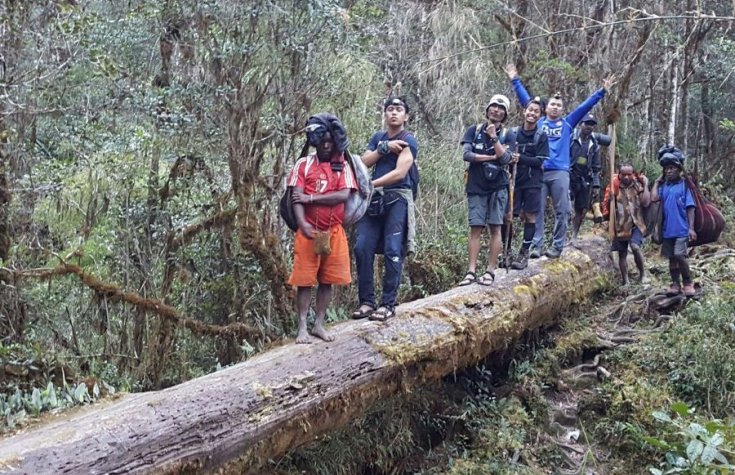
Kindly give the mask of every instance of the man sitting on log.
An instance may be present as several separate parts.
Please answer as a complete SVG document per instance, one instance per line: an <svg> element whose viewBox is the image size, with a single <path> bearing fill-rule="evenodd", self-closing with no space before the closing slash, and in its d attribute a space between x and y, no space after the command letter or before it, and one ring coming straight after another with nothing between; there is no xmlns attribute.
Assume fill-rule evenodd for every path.
<svg viewBox="0 0 735 475"><path fill-rule="evenodd" d="M298 226L294 243L294 262L289 284L297 287L297 308L299 323L297 343L311 343L307 328L307 317L311 302L311 289L317 284L315 321L311 334L325 341L332 341L333 337L325 328L326 311L332 297L332 285L350 285L351 279L349 249L342 223L344 216L344 205L352 191L357 188L352 169L346 165L343 153L348 144L344 127L337 118L328 114L320 114L312 117L307 125L307 138L309 145L316 147L316 154L310 154L298 160L288 179L288 186L293 188L293 206Z"/></svg>
<svg viewBox="0 0 735 475"><path fill-rule="evenodd" d="M620 167L618 175L612 181L612 190L609 195L608 209L615 213L615 233L610 252L617 252L620 271L623 285L627 285L629 281L628 274L627 256L628 246L631 249L639 275L639 282L643 282L644 276L644 257L641 249L646 231L646 227L643 215L643 208L649 206L651 199L647 178L642 174L635 174L632 164L625 164Z"/></svg>

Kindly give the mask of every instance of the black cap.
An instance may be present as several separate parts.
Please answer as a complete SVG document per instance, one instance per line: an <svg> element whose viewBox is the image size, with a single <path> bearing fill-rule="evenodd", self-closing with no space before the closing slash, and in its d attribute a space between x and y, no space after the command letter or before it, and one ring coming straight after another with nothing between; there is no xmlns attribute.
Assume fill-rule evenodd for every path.
<svg viewBox="0 0 735 475"><path fill-rule="evenodd" d="M586 122L590 122L596 125L597 124L597 120L593 114L592 113L588 113L583 119L581 122L586 123Z"/></svg>
<svg viewBox="0 0 735 475"><path fill-rule="evenodd" d="M384 100L383 104L384 108L384 112L390 105L398 106L402 106L406 110L407 114L410 110L410 109L407 103L403 97L394 96L390 96Z"/></svg>

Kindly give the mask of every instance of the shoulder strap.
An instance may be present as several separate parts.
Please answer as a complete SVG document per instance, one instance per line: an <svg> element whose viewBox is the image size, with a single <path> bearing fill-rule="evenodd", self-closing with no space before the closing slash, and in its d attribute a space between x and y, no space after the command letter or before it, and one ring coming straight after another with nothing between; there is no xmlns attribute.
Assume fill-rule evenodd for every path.
<svg viewBox="0 0 735 475"><path fill-rule="evenodd" d="M519 132L519 127L514 127L512 128L504 129L502 135L499 139L500 143L509 147L511 151L515 151L517 143L517 136Z"/></svg>
<svg viewBox="0 0 735 475"><path fill-rule="evenodd" d="M484 123L479 123L475 125L474 142L477 142L483 138L481 136L482 132L482 127Z"/></svg>
<svg viewBox="0 0 735 475"><path fill-rule="evenodd" d="M541 139L542 135L544 135L544 133L541 127L537 126L536 131L534 135L533 142L535 148L539 143Z"/></svg>

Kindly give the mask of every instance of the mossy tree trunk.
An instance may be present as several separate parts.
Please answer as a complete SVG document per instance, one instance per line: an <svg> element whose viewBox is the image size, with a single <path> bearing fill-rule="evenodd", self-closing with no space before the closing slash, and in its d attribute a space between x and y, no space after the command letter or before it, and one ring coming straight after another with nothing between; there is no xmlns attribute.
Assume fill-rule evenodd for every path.
<svg viewBox="0 0 735 475"><path fill-rule="evenodd" d="M536 260L524 272L499 273L496 285L463 287L398 307L398 316L386 324L367 322L345 322L334 327L335 342L306 345L289 344L262 354L246 362L166 390L126 396L109 407L91 408L85 412L4 440L0 447L0 466L17 473L55 473L66 472L105 473L192 473L196 472L257 473L262 462L308 442L351 421L378 400L437 379L463 367L475 364L491 352L503 349L528 330L555 324L561 314L605 285L611 268L605 241L597 238L583 241L584 252L569 249L561 260Z"/></svg>

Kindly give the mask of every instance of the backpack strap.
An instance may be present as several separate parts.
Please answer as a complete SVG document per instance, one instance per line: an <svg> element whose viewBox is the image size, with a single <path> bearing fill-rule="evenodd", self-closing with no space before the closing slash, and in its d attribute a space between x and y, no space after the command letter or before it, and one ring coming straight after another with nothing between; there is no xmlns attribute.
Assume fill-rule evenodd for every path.
<svg viewBox="0 0 735 475"><path fill-rule="evenodd" d="M515 151L517 144L517 137L521 127L516 126L516 127L509 128L505 130L501 141L502 144L508 146L512 152Z"/></svg>

